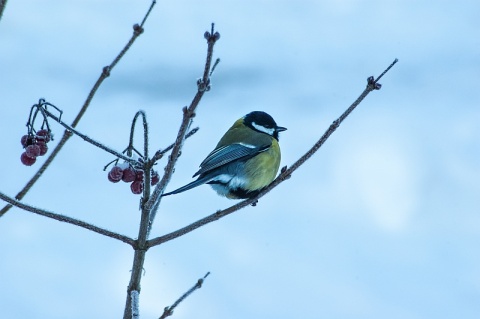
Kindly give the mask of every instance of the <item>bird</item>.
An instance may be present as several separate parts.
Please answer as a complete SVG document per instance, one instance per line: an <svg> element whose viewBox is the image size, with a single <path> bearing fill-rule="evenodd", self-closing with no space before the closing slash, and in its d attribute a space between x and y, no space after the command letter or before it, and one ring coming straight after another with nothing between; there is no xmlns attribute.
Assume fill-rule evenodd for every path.
<svg viewBox="0 0 480 319"><path fill-rule="evenodd" d="M227 131L220 140L213 151L201 162L200 168L193 176L196 180L171 192L165 193L161 196L166 196L180 193L204 184L209 184L220 195L232 199L245 199L254 197L274 180L278 171L281 159L281 153L278 141L280 132L287 130L287 128L278 126L272 116L262 111L253 111L238 119Z"/></svg>

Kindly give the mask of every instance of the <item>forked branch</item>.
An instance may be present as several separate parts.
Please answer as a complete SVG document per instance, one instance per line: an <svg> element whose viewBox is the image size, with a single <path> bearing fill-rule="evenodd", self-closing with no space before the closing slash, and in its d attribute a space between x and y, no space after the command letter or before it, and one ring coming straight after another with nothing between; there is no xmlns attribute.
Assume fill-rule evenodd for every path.
<svg viewBox="0 0 480 319"><path fill-rule="evenodd" d="M288 168L284 167L278 177L268 186L261 191L256 197L242 201L223 210L218 211L187 226L162 236L154 238L148 241L147 245L149 248L166 242L186 234L200 227L224 217L241 209L249 205L256 204L257 201L266 194L281 183L290 178L293 172L306 162L311 156L316 153L325 142L347 117L363 100L369 93L375 90L379 90L382 86L377 82L394 65L399 61L396 58L386 70L379 76L375 80L373 76L367 79L367 85L365 89L352 105L337 119L335 120L315 144L307 152Z"/></svg>
<svg viewBox="0 0 480 319"><path fill-rule="evenodd" d="M148 235L155 217L156 211L160 202L159 198L170 180L172 175L190 126L195 115L195 111L202 97L210 88L210 76L217 62L212 66L213 46L220 37L219 33L214 31L214 25L212 24L211 32L205 32L204 36L208 42L207 55L203 77L197 81L197 91L189 107L184 107L182 121L166 165L164 174L162 178L151 195L144 194L144 199L141 203L141 218L138 238L135 242L135 251L130 280L127 290L127 295L124 312L124 319L132 319L132 291L138 291L140 294L140 285L147 246ZM158 153L154 156L159 156L164 155Z"/></svg>
<svg viewBox="0 0 480 319"><path fill-rule="evenodd" d="M207 272L207 274L202 278L198 279L197 283L185 293L176 301L169 307L165 307L163 314L158 318L160 319L164 319L172 315L175 308L185 299L196 290L201 288L203 284L204 280L210 273L211 272Z"/></svg>
<svg viewBox="0 0 480 319"><path fill-rule="evenodd" d="M109 77L110 73L116 65L130 48L135 41L143 32L143 27L156 2L157 1L153 0L140 25L136 24L133 27L133 34L125 46L115 58L111 64L103 68L101 74L93 86L79 112L71 125L74 129L76 127L88 108L99 87L107 77ZM66 130L59 142L40 168L38 170L20 191L15 196L18 200L22 199L45 171L69 139L71 136L70 132ZM0 210L0 218L13 206L8 204ZM7 1L4 1L1 9L3 9Z"/></svg>
<svg viewBox="0 0 480 319"><path fill-rule="evenodd" d="M70 217L64 215L51 212L38 208L22 203L0 192L0 198L6 202L10 203L11 205L36 214L49 218L81 227L92 231L105 236L119 240L128 244L134 246L135 242L133 239L127 236L116 233L83 221Z"/></svg>
<svg viewBox="0 0 480 319"><path fill-rule="evenodd" d="M219 60L216 61L212 67L213 52L214 44L220 39L220 34L214 30L214 24L212 23L211 28L211 32L207 31L205 32L204 36L208 44L206 61L203 75L204 76L197 81L197 92L189 106L183 108L183 118L174 144L166 166L164 175L156 187L145 207L147 210L151 211L149 228L152 226L160 200L161 195L171 179L186 136L186 134L191 124L197 108L205 92L210 91L210 77Z"/></svg>

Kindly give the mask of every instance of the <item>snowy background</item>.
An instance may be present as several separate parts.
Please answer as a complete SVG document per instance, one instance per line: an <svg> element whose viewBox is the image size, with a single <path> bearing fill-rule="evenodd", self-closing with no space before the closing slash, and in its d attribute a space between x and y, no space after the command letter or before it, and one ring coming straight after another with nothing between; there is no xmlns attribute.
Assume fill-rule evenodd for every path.
<svg viewBox="0 0 480 319"><path fill-rule="evenodd" d="M146 24L145 31L101 87L77 129L121 151L126 147L131 119L138 109L146 110L150 125L152 150L172 143L181 119L181 107L190 103L204 65L206 45L203 35L213 21L221 35L214 54L222 60L213 77L212 90L202 99L194 124L202 129L187 142L169 190L187 183L225 130L238 118L253 110L264 110L289 130L281 134L282 165L293 164L364 89L368 75L377 75L397 57L400 62L381 80L382 90L371 93L309 162L257 204L147 252L141 300L141 318L155 318L208 271L212 272L202 287L176 309L175 318L479 318L480 302L480 1L467 1L207 1L159 1ZM30 106L43 97L63 110L66 123L73 120L102 69L110 63L131 36L133 23L140 23L150 1L9 1L0 24L0 81L2 145L0 191L14 196L45 160L40 158L32 168L20 164L21 145ZM0 307L3 318L121 318L133 255L130 246L82 229L12 208L0 221ZM73 136L47 172L23 200L29 204L78 218L132 237L137 235L139 197L131 193L127 184L110 184L102 169L113 157ZM164 199L151 235L155 236L170 232L234 203L217 195L207 186ZM64 131L58 124L51 124L58 140L49 144L51 151ZM166 161L162 160L157 167L161 173Z"/></svg>

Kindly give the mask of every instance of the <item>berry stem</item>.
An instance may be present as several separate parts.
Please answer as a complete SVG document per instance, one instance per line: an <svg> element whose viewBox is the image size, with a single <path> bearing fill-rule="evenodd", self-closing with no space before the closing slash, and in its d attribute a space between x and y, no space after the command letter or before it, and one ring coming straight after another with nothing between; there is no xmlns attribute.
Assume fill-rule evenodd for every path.
<svg viewBox="0 0 480 319"><path fill-rule="evenodd" d="M114 155L117 157L122 159L130 163L134 164L136 161L131 158L124 155L112 149L80 132L71 126L62 121L61 119L53 114L49 111L43 107L47 104L43 103L44 104L37 104L37 108L41 110L44 114L58 123L64 127L70 132L80 137L87 142ZM52 105L49 102L48 105Z"/></svg>
<svg viewBox="0 0 480 319"><path fill-rule="evenodd" d="M85 113L97 91L105 79L109 77L110 73L115 66L120 61L136 40L142 33L137 31L138 28L134 28L133 34L130 39L114 59L109 66L104 67L99 77L91 89L86 99L77 115L71 125L72 127L76 127ZM71 134L67 129L64 133L60 141L50 155L35 174L20 191L16 195L16 199L22 199L36 182L47 168L66 143L71 136ZM143 30L143 26L157 1L153 0L139 27ZM0 218L13 206L8 204L0 210ZM0 18L4 8L4 6L0 6Z"/></svg>

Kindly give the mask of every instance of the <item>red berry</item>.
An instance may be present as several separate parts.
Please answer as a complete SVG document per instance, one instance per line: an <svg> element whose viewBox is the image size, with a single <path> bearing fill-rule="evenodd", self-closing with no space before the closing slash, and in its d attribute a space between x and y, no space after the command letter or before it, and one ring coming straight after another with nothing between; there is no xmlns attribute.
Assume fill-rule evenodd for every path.
<svg viewBox="0 0 480 319"><path fill-rule="evenodd" d="M152 186L157 184L159 181L159 175L157 171L152 170L151 175L151 184Z"/></svg>
<svg viewBox="0 0 480 319"><path fill-rule="evenodd" d="M21 138L21 144L24 148L25 147L27 146L28 136L29 135L23 135Z"/></svg>
<svg viewBox="0 0 480 319"><path fill-rule="evenodd" d="M131 182L135 181L136 177L136 173L135 169L130 166L125 169L124 168L122 180L125 182Z"/></svg>
<svg viewBox="0 0 480 319"><path fill-rule="evenodd" d="M40 149L40 153L39 156L42 156L46 154L48 150L48 146L46 145L45 141L40 141L42 140L38 141L37 140L36 146L37 144Z"/></svg>
<svg viewBox="0 0 480 319"><path fill-rule="evenodd" d="M32 158L27 155L26 152L23 152L21 155L21 161L24 165L29 166L33 165L36 161L36 158Z"/></svg>
<svg viewBox="0 0 480 319"><path fill-rule="evenodd" d="M113 166L109 173L108 174L108 178L110 181L115 183L120 181L122 179L123 173L123 169L118 166Z"/></svg>
<svg viewBox="0 0 480 319"><path fill-rule="evenodd" d="M143 170L137 170L136 172L136 176L135 181L143 182L144 177L144 173Z"/></svg>
<svg viewBox="0 0 480 319"><path fill-rule="evenodd" d="M34 139L33 136L29 135L23 135L21 139L21 143L24 148L34 143Z"/></svg>
<svg viewBox="0 0 480 319"><path fill-rule="evenodd" d="M41 151L39 146L35 144L34 144L26 147L26 151L25 152L27 156L31 158L35 158L39 156Z"/></svg>
<svg viewBox="0 0 480 319"><path fill-rule="evenodd" d="M143 182L141 181L135 180L137 181L132 182L130 186L131 190L133 194L141 194L143 191Z"/></svg>
<svg viewBox="0 0 480 319"><path fill-rule="evenodd" d="M37 131L36 136L38 140L44 140L46 144L47 143L50 141L51 137L51 135L49 131L44 129L41 130Z"/></svg>
<svg viewBox="0 0 480 319"><path fill-rule="evenodd" d="M120 181L120 180L113 179L113 176L112 178L110 171L107 176L108 180L113 183L116 183Z"/></svg>

